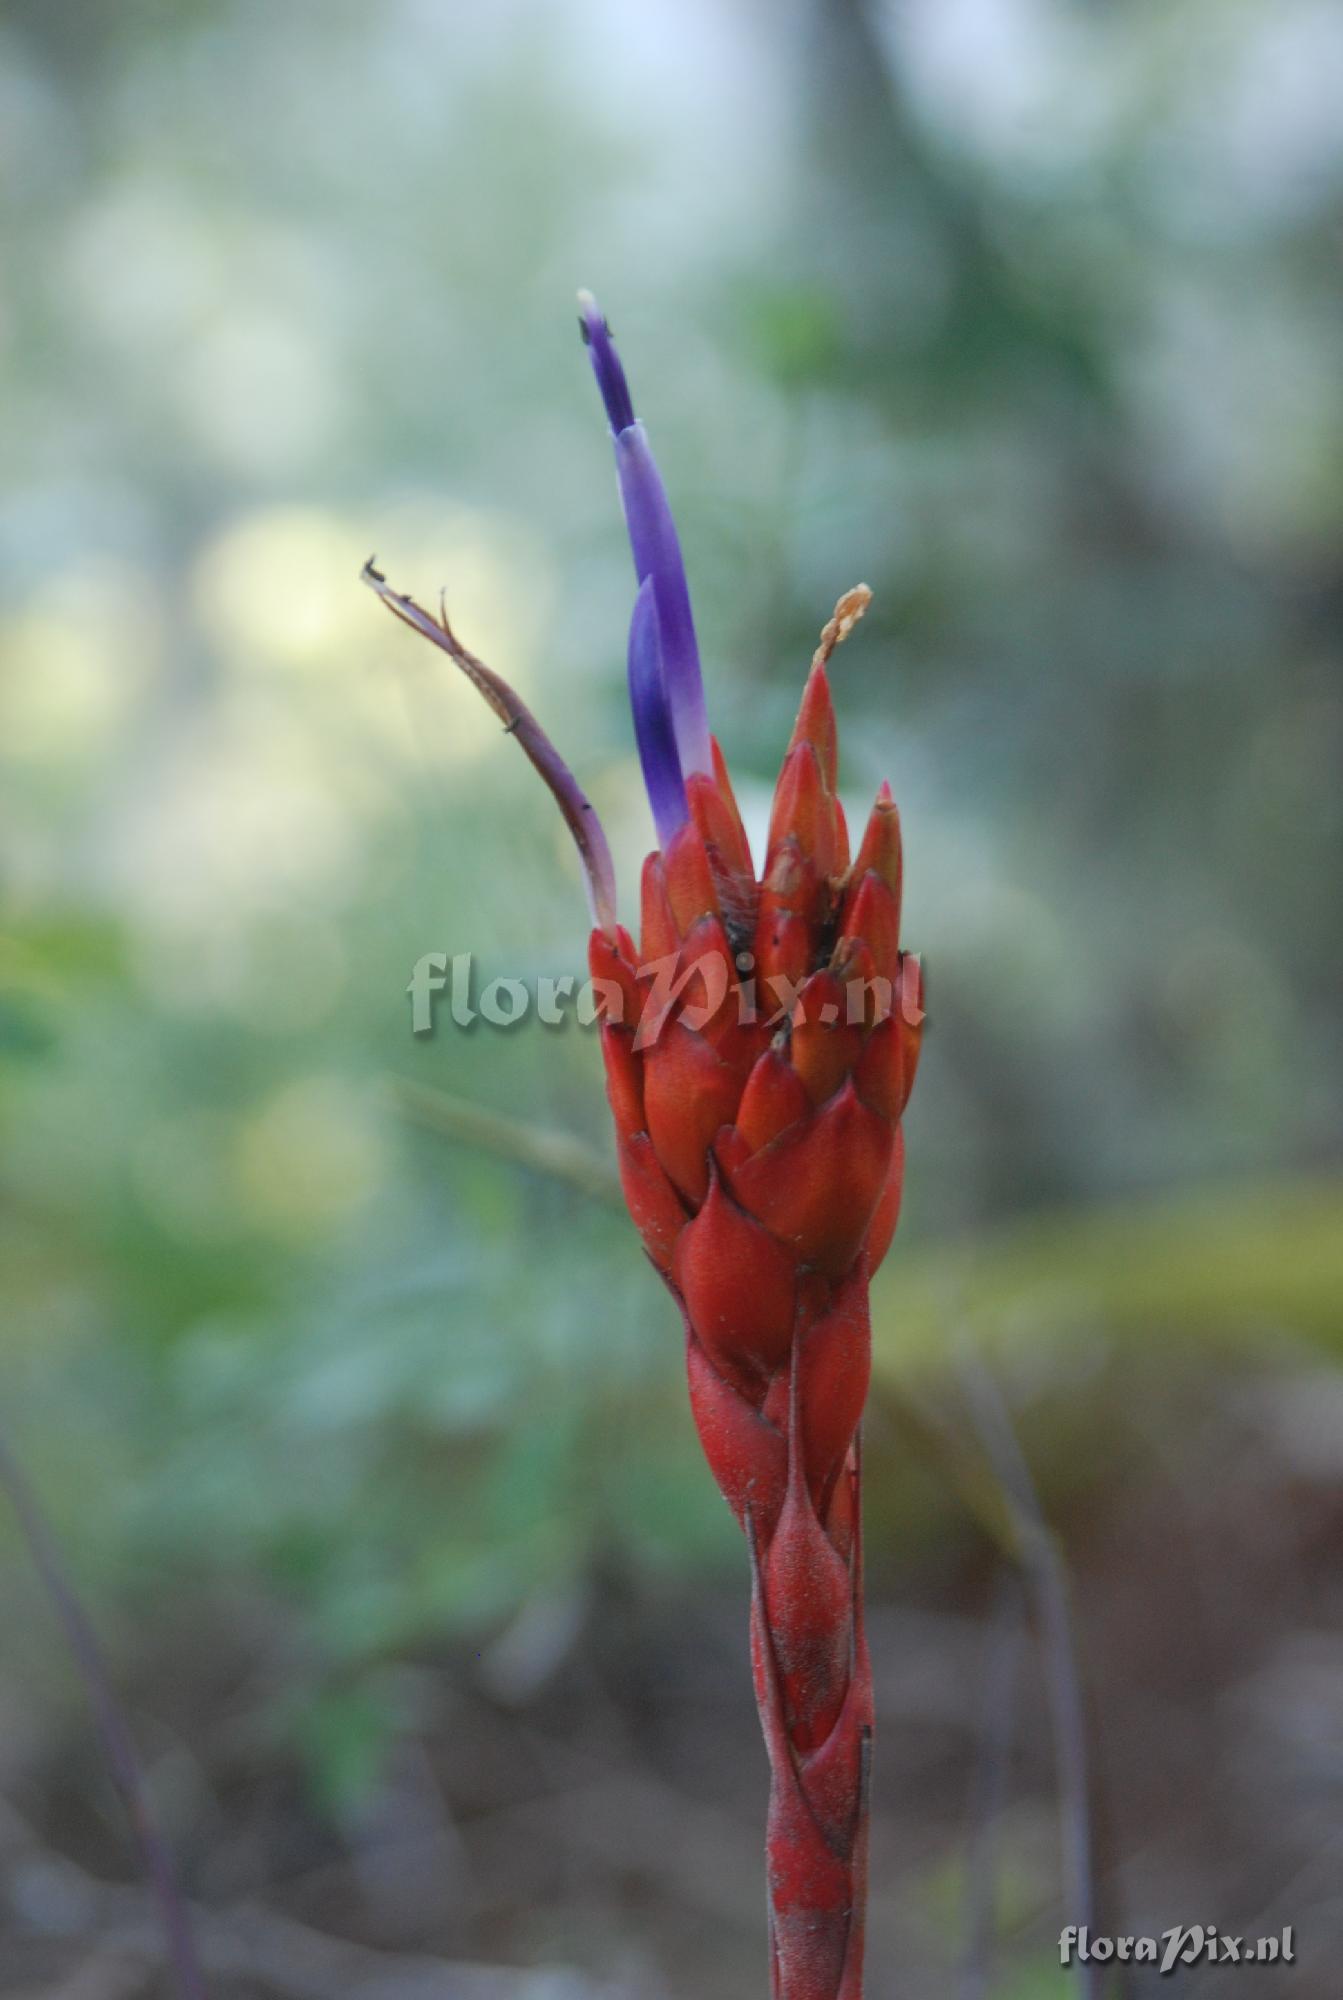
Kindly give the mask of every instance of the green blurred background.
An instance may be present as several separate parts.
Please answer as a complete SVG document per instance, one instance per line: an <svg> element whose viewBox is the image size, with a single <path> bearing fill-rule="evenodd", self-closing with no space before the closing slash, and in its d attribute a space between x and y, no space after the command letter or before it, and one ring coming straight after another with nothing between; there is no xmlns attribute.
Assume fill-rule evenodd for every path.
<svg viewBox="0 0 1343 2000"><path fill-rule="evenodd" d="M575 1026L411 1036L406 981L423 951L473 952L482 979L580 971L586 931L577 871L549 802L488 714L358 583L371 549L534 704L600 805L629 909L650 833L622 690L631 580L601 416L573 322L578 283L610 312L680 518L717 728L758 831L816 633L841 589L866 578L876 602L834 670L850 816L890 777L907 830L907 940L926 956L932 1017L911 1112L906 1219L879 1288L868 1469L879 1712L872 1992L949 1994L987 1894L1002 1938L981 1992L1062 1992L1056 1784L1038 1656L1026 1648L999 1811L982 1805L1004 1574L994 1490L960 1382L967 1349L990 1357L1069 1561L1095 1763L1101 1897L1117 1928L1297 1923L1300 1960L1272 1992L1336 1993L1343 1782L1343 1213L1339 943L1343 565L1343 17L1328 0L550 0L393 0L7 0L0 17L2 679L0 1410L101 1636L198 1921L215 1993L718 2000L763 1990L759 1841L766 1778L745 1668L743 1555L683 1411L675 1316L604 1188L610 1146L594 1038ZM136 1859L72 1669L9 1513L0 1508L0 1993L89 1999L166 1992ZM989 1818L1000 1828L996 1885L975 1878Z"/></svg>

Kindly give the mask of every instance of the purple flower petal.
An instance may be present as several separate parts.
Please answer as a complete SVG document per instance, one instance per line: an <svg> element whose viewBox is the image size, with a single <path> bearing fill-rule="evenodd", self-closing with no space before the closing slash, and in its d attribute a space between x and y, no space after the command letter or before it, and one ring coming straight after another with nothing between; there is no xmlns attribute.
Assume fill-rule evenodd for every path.
<svg viewBox="0 0 1343 2000"><path fill-rule="evenodd" d="M636 736L646 789L651 805L659 843L663 848L688 817L687 799L664 678L661 630L653 577L648 577L639 588L631 620L628 651L628 682Z"/></svg>
<svg viewBox="0 0 1343 2000"><path fill-rule="evenodd" d="M578 295L580 311L580 328L613 432L619 433L635 421L628 384L607 323L590 291L580 291Z"/></svg>
<svg viewBox="0 0 1343 2000"><path fill-rule="evenodd" d="M713 766L697 644L686 575L670 506L642 424L636 421L619 433L614 442L618 477L636 573L641 585L650 579L654 585L660 631L665 686L683 772L711 772Z"/></svg>
<svg viewBox="0 0 1343 2000"><path fill-rule="evenodd" d="M682 773L712 771L712 757L696 636L684 564L670 506L642 424L635 419L628 384L606 322L590 293L580 292L581 325L613 434L618 477L637 578L641 586L652 579L659 631L663 682Z"/></svg>

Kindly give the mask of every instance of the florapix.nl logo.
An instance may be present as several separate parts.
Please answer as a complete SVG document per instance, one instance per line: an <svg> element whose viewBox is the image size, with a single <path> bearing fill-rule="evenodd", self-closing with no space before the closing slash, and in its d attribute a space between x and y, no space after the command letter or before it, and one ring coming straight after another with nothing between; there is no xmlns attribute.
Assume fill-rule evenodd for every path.
<svg viewBox="0 0 1343 2000"><path fill-rule="evenodd" d="M480 1024L510 1030L530 1019L555 1028L572 1018L585 1028L601 1022L634 1026L634 1048L651 1047L673 1016L693 1030L702 1028L730 1006L741 1024L778 1029L807 1020L809 974L797 980L778 970L757 978L754 954L709 951L688 962L678 952L642 963L637 979L648 988L632 1024L627 990L617 981L595 976L580 981L575 974L539 975L530 980L502 975L480 982L473 954L432 951L417 958L408 985L413 1035L431 1035L442 1018L461 1030ZM908 980L856 974L826 983L825 996L815 1002L816 1019L824 1026L872 1026L897 1013L913 1027L924 1019L922 976Z"/></svg>
<svg viewBox="0 0 1343 2000"><path fill-rule="evenodd" d="M1197 1964L1252 1965L1295 1962L1294 1926L1285 1926L1281 1932L1255 1938L1221 1932L1215 1925L1174 1925L1157 1935L1106 1936L1092 1933L1088 1927L1071 1925L1062 1930L1059 1940L1060 1965L1067 1967L1076 1964L1146 1963L1155 1967L1159 1975L1170 1976L1180 1968Z"/></svg>

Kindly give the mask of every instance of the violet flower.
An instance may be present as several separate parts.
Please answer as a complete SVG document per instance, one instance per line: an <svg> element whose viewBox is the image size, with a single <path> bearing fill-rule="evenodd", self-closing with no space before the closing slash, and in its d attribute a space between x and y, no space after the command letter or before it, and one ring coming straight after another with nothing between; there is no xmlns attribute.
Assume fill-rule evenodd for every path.
<svg viewBox="0 0 1343 2000"><path fill-rule="evenodd" d="M641 422L635 417L627 379L608 326L590 292L579 292L580 325L612 432L619 485L639 588L631 623L628 670L636 740L660 844L664 846L688 816L684 779L694 773L712 775L712 758L697 641L683 559L667 496Z"/></svg>

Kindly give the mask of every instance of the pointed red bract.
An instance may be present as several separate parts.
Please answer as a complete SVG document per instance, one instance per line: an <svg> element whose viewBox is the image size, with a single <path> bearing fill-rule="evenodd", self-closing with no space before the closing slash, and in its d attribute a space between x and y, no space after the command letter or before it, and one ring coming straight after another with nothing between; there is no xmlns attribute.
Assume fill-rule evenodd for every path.
<svg viewBox="0 0 1343 2000"><path fill-rule="evenodd" d="M874 972L892 983L898 977L900 963L898 898L875 871L869 870L860 880L846 901L841 923L841 937L859 940L867 947Z"/></svg>
<svg viewBox="0 0 1343 2000"><path fill-rule="evenodd" d="M702 916L720 914L717 893L703 837L694 823L687 823L676 832L663 855L663 867L668 901L677 931L683 937Z"/></svg>
<svg viewBox="0 0 1343 2000"><path fill-rule="evenodd" d="M604 1025L601 1032L602 1048L607 1080L607 1093L618 1135L622 1139L629 1139L644 1129L643 1098L643 1070L634 1050L634 1033L629 1029Z"/></svg>
<svg viewBox="0 0 1343 2000"><path fill-rule="evenodd" d="M859 1101L851 1080L803 1128L787 1132L731 1175L732 1190L743 1207L789 1247L798 1262L834 1278L844 1276L855 1260L885 1182L893 1141L891 1125Z"/></svg>
<svg viewBox="0 0 1343 2000"><path fill-rule="evenodd" d="M812 884L797 870L789 895L796 893L802 908L794 909L790 902L777 902L767 885L762 895L755 936L755 989L758 1007L767 1023L786 1020L791 1015L793 1002L812 965L813 930L804 911L812 898Z"/></svg>
<svg viewBox="0 0 1343 2000"><path fill-rule="evenodd" d="M820 1526L806 1478L799 1410L801 1380L795 1359L792 1378L789 1435L789 1475L784 1504L768 1546L764 1564L763 1601L790 1740L795 1750L804 1754L826 1740L837 1721L847 1693L851 1636L849 1614L853 1583L848 1564Z"/></svg>
<svg viewBox="0 0 1343 2000"><path fill-rule="evenodd" d="M673 977L675 996L672 1011L697 1033L703 1036L722 1055L724 1040L739 1023L738 992L729 943L722 922L716 914L702 917L690 927L677 954ZM656 1001L656 993L650 993L650 1000Z"/></svg>
<svg viewBox="0 0 1343 2000"><path fill-rule="evenodd" d="M623 927L618 927L613 938L600 929L592 933L589 946L589 970L593 985L597 1017L617 1025L633 1026L638 1020L642 1005L636 972L637 956L632 940Z"/></svg>
<svg viewBox="0 0 1343 2000"><path fill-rule="evenodd" d="M766 1146L810 1114L812 1101L805 1085L781 1048L772 1046L763 1053L750 1071L737 1113L736 1128L745 1144L746 1154L753 1153Z"/></svg>
<svg viewBox="0 0 1343 2000"><path fill-rule="evenodd" d="M768 1540L782 1507L787 1477L788 1453L784 1434L744 1393L723 1377L711 1362L692 1329L687 1330L687 1371L692 1413L710 1469L739 1522L744 1526L748 1507L753 1513L761 1534Z"/></svg>
<svg viewBox="0 0 1343 2000"><path fill-rule="evenodd" d="M903 1058L902 1070L904 1102L908 1101L917 1070L921 1048L925 1001L924 985L921 960L906 953L902 960L898 1017L900 1021Z"/></svg>
<svg viewBox="0 0 1343 2000"><path fill-rule="evenodd" d="M676 1243L686 1222L686 1212L658 1161L646 1132L618 1143L618 1160L622 1189L628 1210L639 1231L649 1257L665 1277L670 1273Z"/></svg>
<svg viewBox="0 0 1343 2000"><path fill-rule="evenodd" d="M653 852L645 861L641 881L641 963L646 966L669 957L678 950L680 939L669 900L662 856Z"/></svg>
<svg viewBox="0 0 1343 2000"><path fill-rule="evenodd" d="M749 848L734 801L724 795L716 783L704 774L692 774L685 787L692 820L703 841L720 906L726 918L738 931L749 932L754 917L756 886Z"/></svg>
<svg viewBox="0 0 1343 2000"><path fill-rule="evenodd" d="M708 1189L711 1146L719 1130L733 1120L741 1095L740 1073L719 1059L709 1040L673 1019L644 1054L644 1105L647 1129L662 1168L683 1196L693 1204L701 1203Z"/></svg>
<svg viewBox="0 0 1343 2000"><path fill-rule="evenodd" d="M861 1418L869 1383L871 1359L867 1266L863 1261L838 1286L822 1285L814 1280L799 1327L800 1415L806 1479L818 1511L824 1514Z"/></svg>
<svg viewBox="0 0 1343 2000"><path fill-rule="evenodd" d="M873 1215L864 1247L865 1259L870 1269L877 1269L889 1249L897 1225L902 1197L905 1153L903 1128L897 1128L885 1187Z"/></svg>
<svg viewBox="0 0 1343 2000"><path fill-rule="evenodd" d="M726 1193L716 1172L702 1207L680 1236L673 1273L691 1323L706 1351L727 1374L744 1367L756 1373L763 1384L783 1365L791 1348L796 1308L795 1264L787 1249L747 1214Z"/></svg>
<svg viewBox="0 0 1343 2000"><path fill-rule="evenodd" d="M844 986L829 969L813 974L799 994L790 1043L791 1062L814 1104L821 1105L832 1097L850 1075L864 1043L862 1026L847 1019L848 995Z"/></svg>
<svg viewBox="0 0 1343 2000"><path fill-rule="evenodd" d="M827 789L833 794L837 781L838 747L836 722L828 677L824 664L817 664L808 676L789 746L789 751L802 742L809 742L815 750L819 767Z"/></svg>
<svg viewBox="0 0 1343 2000"><path fill-rule="evenodd" d="M810 743L802 742L789 752L777 786L770 829L769 847L771 856L782 842L790 838L796 841L800 854L812 862L820 879L835 873L838 849L833 795L827 791L816 751Z"/></svg>
<svg viewBox="0 0 1343 2000"><path fill-rule="evenodd" d="M853 863L851 878L856 887L870 871L882 879L895 897L898 916L903 873L901 829L898 811L887 784L883 783L866 827L861 845Z"/></svg>
<svg viewBox="0 0 1343 2000"><path fill-rule="evenodd" d="M893 1014L870 1031L854 1069L854 1083L859 1095L868 1106L892 1123L899 1119L907 1096L904 1079L905 1045L902 1022Z"/></svg>
<svg viewBox="0 0 1343 2000"><path fill-rule="evenodd" d="M736 828L739 845L739 864L755 889L754 869L749 844L725 760L717 738L712 738L711 743L714 779Z"/></svg>

